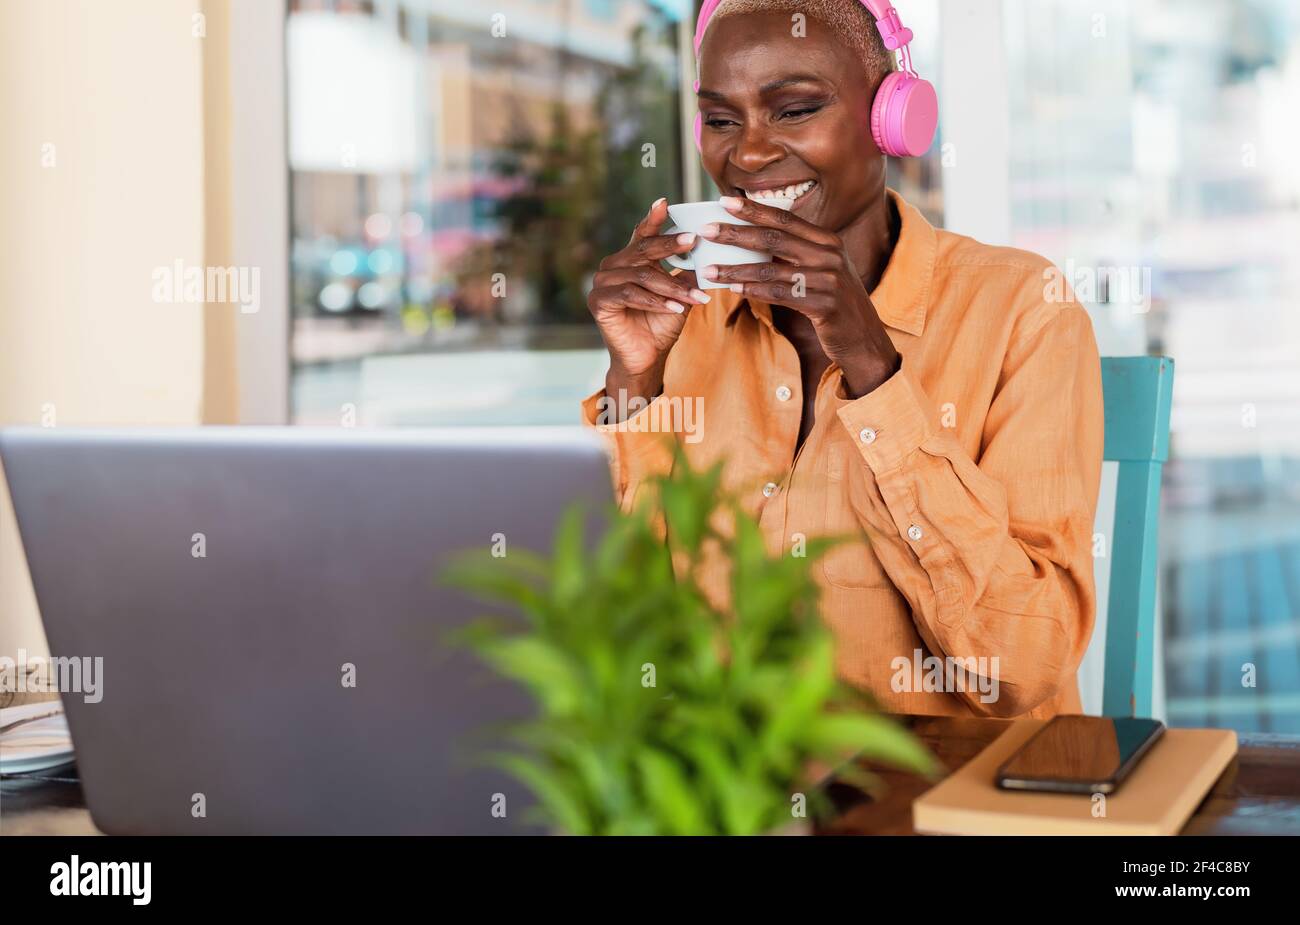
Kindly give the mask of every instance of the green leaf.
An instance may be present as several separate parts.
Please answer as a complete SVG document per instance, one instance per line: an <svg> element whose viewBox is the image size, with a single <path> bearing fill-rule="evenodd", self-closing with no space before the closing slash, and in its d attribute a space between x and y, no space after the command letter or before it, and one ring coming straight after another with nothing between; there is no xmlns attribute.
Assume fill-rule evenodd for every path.
<svg viewBox="0 0 1300 925"><path fill-rule="evenodd" d="M593 834L591 820L584 811L581 802L572 791L571 784L561 772L538 761L521 755L502 753L493 757L493 763L514 776L535 795L546 818L563 830L574 835Z"/></svg>
<svg viewBox="0 0 1300 925"><path fill-rule="evenodd" d="M775 755L789 743L804 734L805 729L818 718L835 687L832 647L830 635L820 635L802 666L791 666L792 671L798 669L800 673L789 679L788 694L771 715L760 736L760 744L766 754Z"/></svg>
<svg viewBox="0 0 1300 925"><path fill-rule="evenodd" d="M567 605L582 595L588 555L584 543L584 508L580 505L575 505L565 512L556 531L553 542L552 573L552 599L561 606Z"/></svg>
<svg viewBox="0 0 1300 925"><path fill-rule="evenodd" d="M668 528L675 542L676 547L692 555L698 552L705 534L705 513L697 503L696 498L689 486L673 483L666 483L661 487L660 496Z"/></svg>
<svg viewBox="0 0 1300 925"><path fill-rule="evenodd" d="M547 713L558 715L570 715L583 701L583 685L581 675L565 652L543 639L529 636L516 636L487 640L478 647L484 659L506 677L523 683L537 698Z"/></svg>
<svg viewBox="0 0 1300 925"><path fill-rule="evenodd" d="M858 755L892 766L927 776L937 772L937 763L933 755L908 731L889 718L881 715L860 713L839 713L819 716L806 729L807 741L818 751L827 754Z"/></svg>
<svg viewBox="0 0 1300 925"><path fill-rule="evenodd" d="M530 616L541 614L546 610L546 599L539 589L545 583L534 574L526 574L521 562L493 558L486 554L475 552L452 561L440 574L439 579L442 584L467 592L482 599L514 605L523 613Z"/></svg>
<svg viewBox="0 0 1300 925"><path fill-rule="evenodd" d="M536 753L544 755L551 766L571 768L574 774L574 786L584 794L595 815L601 819L614 819L637 809L631 790L633 783L625 772L625 762L619 752L626 750L616 745L596 740L577 726L558 720L529 723L517 731L516 740L529 746Z"/></svg>
<svg viewBox="0 0 1300 925"><path fill-rule="evenodd" d="M652 748L642 748L637 753L636 762L649 804L667 827L662 834L695 835L708 833L707 812L698 801L693 788L677 759L666 753Z"/></svg>

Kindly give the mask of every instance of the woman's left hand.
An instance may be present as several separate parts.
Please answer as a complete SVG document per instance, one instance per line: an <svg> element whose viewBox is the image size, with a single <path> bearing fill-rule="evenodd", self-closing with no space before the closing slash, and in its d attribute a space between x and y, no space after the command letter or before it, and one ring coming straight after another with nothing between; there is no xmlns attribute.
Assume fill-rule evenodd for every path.
<svg viewBox="0 0 1300 925"><path fill-rule="evenodd" d="M702 277L731 284L732 291L800 312L810 320L827 357L841 368L850 399L860 397L874 390L896 372L901 360L839 237L784 210L736 197L724 197L719 201L728 211L752 225L714 224L701 227L699 235L715 242L773 254L773 263L702 267Z"/></svg>

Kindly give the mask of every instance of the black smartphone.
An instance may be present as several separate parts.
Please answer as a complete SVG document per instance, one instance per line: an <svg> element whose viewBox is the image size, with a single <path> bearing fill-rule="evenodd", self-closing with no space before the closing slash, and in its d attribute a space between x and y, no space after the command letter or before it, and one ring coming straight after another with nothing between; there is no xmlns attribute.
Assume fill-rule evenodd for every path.
<svg viewBox="0 0 1300 925"><path fill-rule="evenodd" d="M1112 793L1160 737L1165 727L1160 721L1140 718L1113 718L1063 714L1052 719L999 768L995 782L1001 789L1080 793Z"/></svg>

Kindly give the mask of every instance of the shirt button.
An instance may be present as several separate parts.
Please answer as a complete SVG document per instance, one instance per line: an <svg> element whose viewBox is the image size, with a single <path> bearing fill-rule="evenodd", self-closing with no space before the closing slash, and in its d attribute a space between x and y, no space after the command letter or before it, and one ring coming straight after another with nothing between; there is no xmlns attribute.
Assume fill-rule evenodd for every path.
<svg viewBox="0 0 1300 925"><path fill-rule="evenodd" d="M776 492L778 487L776 483L772 482L768 482L762 487L762 492L765 497L771 497Z"/></svg>
<svg viewBox="0 0 1300 925"><path fill-rule="evenodd" d="M776 388L775 393L778 400L782 402L788 401L791 397L792 393L789 387L781 385Z"/></svg>
<svg viewBox="0 0 1300 925"><path fill-rule="evenodd" d="M863 443L869 444L873 443L877 436L876 430L868 427L861 430L859 435L860 439Z"/></svg>
<svg viewBox="0 0 1300 925"><path fill-rule="evenodd" d="M907 534L912 541L917 541L921 540L923 536L923 532L920 526L913 524L908 527Z"/></svg>

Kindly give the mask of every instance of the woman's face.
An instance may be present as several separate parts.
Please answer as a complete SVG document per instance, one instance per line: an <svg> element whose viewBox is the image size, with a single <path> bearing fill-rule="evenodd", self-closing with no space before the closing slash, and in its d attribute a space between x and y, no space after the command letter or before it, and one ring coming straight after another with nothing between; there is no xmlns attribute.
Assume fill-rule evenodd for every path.
<svg viewBox="0 0 1300 925"><path fill-rule="evenodd" d="M699 105L703 121L701 146L704 166L724 194L755 196L762 191L777 191L795 184L800 194L792 211L801 217L834 232L844 228L883 198L885 164L870 132L870 104L876 87L868 84L863 65L854 52L817 21L808 21L807 36L793 37L790 13L730 15L709 25L701 50Z"/></svg>

